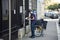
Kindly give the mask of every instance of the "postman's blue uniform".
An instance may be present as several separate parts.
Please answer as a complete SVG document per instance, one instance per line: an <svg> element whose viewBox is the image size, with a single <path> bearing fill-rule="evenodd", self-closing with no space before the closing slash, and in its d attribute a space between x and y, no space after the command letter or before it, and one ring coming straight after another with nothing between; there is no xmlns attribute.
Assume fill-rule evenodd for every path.
<svg viewBox="0 0 60 40"><path fill-rule="evenodd" d="M36 18L35 14L32 13L31 15L31 19L33 15L34 19L35 20L31 20L31 32L33 38L35 35L35 31L34 33L35 28Z"/></svg>

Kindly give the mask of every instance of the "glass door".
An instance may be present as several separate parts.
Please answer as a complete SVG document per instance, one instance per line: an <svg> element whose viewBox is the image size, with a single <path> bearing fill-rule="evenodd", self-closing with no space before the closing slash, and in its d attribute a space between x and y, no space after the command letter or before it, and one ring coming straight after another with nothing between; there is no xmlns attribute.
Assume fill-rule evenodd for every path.
<svg viewBox="0 0 60 40"><path fill-rule="evenodd" d="M22 8L23 4L23 0L11 0L11 40L17 40L18 38L18 30L22 28L23 26L22 19L23 11L22 13L23 9L22 11L23 6Z"/></svg>
<svg viewBox="0 0 60 40"><path fill-rule="evenodd" d="M2 39L7 40L9 40L9 11L8 13L9 9L9 0L2 0L2 28L1 26L2 30L2 33L1 31L2 35Z"/></svg>

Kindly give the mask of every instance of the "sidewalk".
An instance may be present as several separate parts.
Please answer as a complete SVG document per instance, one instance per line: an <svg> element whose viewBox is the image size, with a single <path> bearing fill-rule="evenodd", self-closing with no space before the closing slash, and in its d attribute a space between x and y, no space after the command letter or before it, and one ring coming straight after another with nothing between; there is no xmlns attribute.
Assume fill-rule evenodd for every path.
<svg viewBox="0 0 60 40"><path fill-rule="evenodd" d="M48 22L47 27L46 31L45 29L44 32L44 37L38 37L31 39L33 38L29 38L29 37L31 34L30 33L23 38L22 40L58 40L57 34L56 23L57 22Z"/></svg>
<svg viewBox="0 0 60 40"><path fill-rule="evenodd" d="M56 22L57 30L58 36L58 40L60 40L60 27L58 23L59 22Z"/></svg>
<svg viewBox="0 0 60 40"><path fill-rule="evenodd" d="M44 21L52 21L56 22L60 19L44 19Z"/></svg>

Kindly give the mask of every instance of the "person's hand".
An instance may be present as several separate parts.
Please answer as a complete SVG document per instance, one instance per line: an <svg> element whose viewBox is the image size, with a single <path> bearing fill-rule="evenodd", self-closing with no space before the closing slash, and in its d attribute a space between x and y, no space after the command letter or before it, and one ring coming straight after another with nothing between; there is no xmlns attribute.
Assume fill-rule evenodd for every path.
<svg viewBox="0 0 60 40"><path fill-rule="evenodd" d="M31 20L34 20L34 17L32 17Z"/></svg>
<svg viewBox="0 0 60 40"><path fill-rule="evenodd" d="M27 19L28 19L28 17L24 18Z"/></svg>

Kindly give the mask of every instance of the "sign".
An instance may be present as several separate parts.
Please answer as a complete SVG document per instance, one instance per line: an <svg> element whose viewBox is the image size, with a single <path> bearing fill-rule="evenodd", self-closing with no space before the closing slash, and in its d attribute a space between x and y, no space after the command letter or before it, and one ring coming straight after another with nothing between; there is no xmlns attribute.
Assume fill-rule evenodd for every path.
<svg viewBox="0 0 60 40"><path fill-rule="evenodd" d="M22 13L22 6L20 6L20 13Z"/></svg>
<svg viewBox="0 0 60 40"><path fill-rule="evenodd" d="M16 10L14 8L14 14L16 14Z"/></svg>

